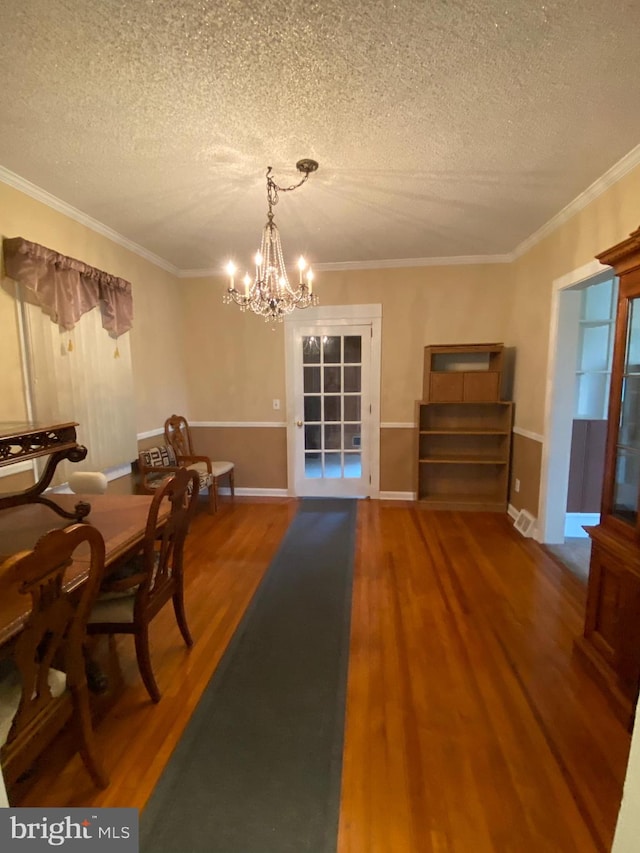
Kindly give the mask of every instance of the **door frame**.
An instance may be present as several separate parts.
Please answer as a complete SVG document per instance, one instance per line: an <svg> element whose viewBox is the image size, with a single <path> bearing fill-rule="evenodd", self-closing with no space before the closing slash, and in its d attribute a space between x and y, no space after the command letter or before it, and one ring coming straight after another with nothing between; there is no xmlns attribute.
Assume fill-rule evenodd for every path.
<svg viewBox="0 0 640 853"><path fill-rule="evenodd" d="M378 498L380 489L380 404L382 304L364 304L362 305L332 305L306 309L302 311L295 311L284 318L285 328L285 369L287 396L286 402L288 490L289 496L296 496L295 481L295 417L295 339L299 328L318 327L326 325L341 327L368 325L371 327L370 394L371 410L369 426L370 480L367 496L371 498Z"/></svg>
<svg viewBox="0 0 640 853"><path fill-rule="evenodd" d="M544 426L536 540L549 544L560 544L564 542L573 418L575 399L575 368L578 352L578 333L581 288L612 276L612 268L594 260L553 280L546 382Z"/></svg>

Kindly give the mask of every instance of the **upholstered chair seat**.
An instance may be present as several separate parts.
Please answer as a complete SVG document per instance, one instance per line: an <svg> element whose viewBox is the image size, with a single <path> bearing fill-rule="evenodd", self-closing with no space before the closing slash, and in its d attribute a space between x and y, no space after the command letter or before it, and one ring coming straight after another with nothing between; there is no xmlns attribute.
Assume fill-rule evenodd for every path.
<svg viewBox="0 0 640 853"><path fill-rule="evenodd" d="M212 461L213 477L220 477L231 472L234 467L234 463L227 461Z"/></svg>
<svg viewBox="0 0 640 853"><path fill-rule="evenodd" d="M134 611L136 588L132 588L132 590L126 593L113 594L108 592L98 598L88 621L89 624L96 623L133 623L134 619Z"/></svg>
<svg viewBox="0 0 640 853"><path fill-rule="evenodd" d="M12 661L6 660L0 667L0 747L6 742L11 726L19 705L22 693L22 684L19 671ZM53 699L60 697L66 689L66 674L56 669L50 668L48 674L48 684Z"/></svg>
<svg viewBox="0 0 640 853"><path fill-rule="evenodd" d="M153 494L166 480L181 468L186 468L197 473L199 480L198 491L208 490L212 502L214 495L215 476L207 460L193 457L194 461L177 456L175 450L169 445L158 445L139 452L138 465L141 479L140 490L148 494ZM233 467L231 463L221 463L227 465ZM214 510L213 503L210 510Z"/></svg>

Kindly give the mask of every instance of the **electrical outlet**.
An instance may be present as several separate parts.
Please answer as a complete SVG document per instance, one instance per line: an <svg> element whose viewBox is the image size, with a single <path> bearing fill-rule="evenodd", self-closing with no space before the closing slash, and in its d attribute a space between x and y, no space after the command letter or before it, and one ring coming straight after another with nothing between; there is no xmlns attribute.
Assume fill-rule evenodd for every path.
<svg viewBox="0 0 640 853"><path fill-rule="evenodd" d="M515 491L517 494L520 490L520 481L519 479L515 479L514 486Z"/></svg>
<svg viewBox="0 0 640 853"><path fill-rule="evenodd" d="M278 399L273 399L273 409L275 410L279 410L280 408L280 400Z"/></svg>

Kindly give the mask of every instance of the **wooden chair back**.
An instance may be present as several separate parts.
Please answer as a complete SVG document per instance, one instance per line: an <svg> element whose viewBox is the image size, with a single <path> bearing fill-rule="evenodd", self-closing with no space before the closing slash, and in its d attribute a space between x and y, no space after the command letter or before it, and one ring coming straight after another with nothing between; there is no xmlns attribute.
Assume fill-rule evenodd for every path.
<svg viewBox="0 0 640 853"><path fill-rule="evenodd" d="M198 495L199 477L196 471L182 467L158 486L149 511L142 553L126 566L120 578L117 571L106 579L103 591L90 617L88 628L89 634L105 634L126 633L135 635L136 655L141 676L152 701L159 702L161 693L152 670L149 637L149 624L156 614L171 599L178 625L187 647L193 646L193 641L187 624L184 606L183 573L183 549L190 522L195 510ZM169 515L158 531L158 517L161 505L166 499L172 504Z"/></svg>
<svg viewBox="0 0 640 853"><path fill-rule="evenodd" d="M142 572L144 576L138 588L134 610L134 621L141 619L148 622L174 593L177 586L182 586L183 560L184 543L196 506L199 482L198 473L186 468L180 468L156 490L150 509L147 522L142 555ZM167 498L171 505L170 514L160 533L157 533L158 515L161 504Z"/></svg>
<svg viewBox="0 0 640 853"><path fill-rule="evenodd" d="M231 495L234 496L234 463L226 461L214 461L208 456L194 454L190 430L187 420L182 416L174 414L165 421L164 433L167 446L175 454L178 465L185 465L199 471L200 477L200 488L207 488L209 493L210 512L215 514L218 504L218 484L222 477L228 479ZM142 488L147 490L149 476L157 476L157 469L145 467L142 470Z"/></svg>
<svg viewBox="0 0 640 853"><path fill-rule="evenodd" d="M31 765L71 717L77 725L77 741L84 761L95 783L103 788L108 782L95 755L91 733L83 647L88 616L97 595L104 570L105 547L103 537L97 529L83 523L50 531L39 540L32 551L19 553L5 562L4 570L8 578L18 584L20 593L31 596L31 614L14 647L13 660L20 676L21 687L19 704L1 753L3 772L7 785L12 785ZM74 552L82 545L89 545L90 566L87 580L80 589L71 593L64 589L64 575L73 560ZM50 684L52 670L67 677L64 689L54 696Z"/></svg>
<svg viewBox="0 0 640 853"><path fill-rule="evenodd" d="M177 456L182 457L190 457L194 455L190 429L187 421L183 416L179 416L174 414L166 420L164 428L165 439L168 445L172 447Z"/></svg>

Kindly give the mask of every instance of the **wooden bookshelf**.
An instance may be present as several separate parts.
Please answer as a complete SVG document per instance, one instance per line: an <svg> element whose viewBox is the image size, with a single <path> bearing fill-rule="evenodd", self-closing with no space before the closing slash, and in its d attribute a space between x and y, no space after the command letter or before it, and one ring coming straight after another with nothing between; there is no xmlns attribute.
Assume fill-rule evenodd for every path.
<svg viewBox="0 0 640 853"><path fill-rule="evenodd" d="M428 396L416 404L417 440L417 480L416 491L418 500L436 509L465 509L503 511L507 509L513 404L499 399L502 377L502 344L475 344L464 347L452 346L425 346L424 390Z"/></svg>

